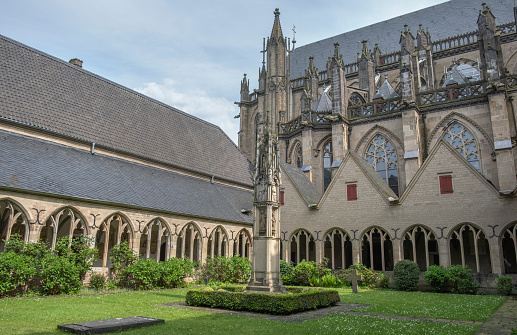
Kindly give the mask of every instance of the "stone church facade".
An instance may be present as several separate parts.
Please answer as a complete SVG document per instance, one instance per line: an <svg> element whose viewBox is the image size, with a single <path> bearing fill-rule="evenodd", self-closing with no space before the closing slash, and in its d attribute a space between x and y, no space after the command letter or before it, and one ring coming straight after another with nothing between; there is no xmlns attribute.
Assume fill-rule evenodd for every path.
<svg viewBox="0 0 517 335"><path fill-rule="evenodd" d="M253 166L220 128L91 73L82 68L82 61L76 59L66 62L0 35L0 230L1 236L0 251L4 250L5 242L16 235L28 242L43 241L53 248L58 238L92 236L92 245L99 249L99 259L94 266L96 271L104 271L110 267L109 255L112 248L125 240L141 258L165 260L171 257L188 257L194 261L203 261L209 256L221 255L250 257L253 219L249 214L253 205Z"/></svg>
<svg viewBox="0 0 517 335"><path fill-rule="evenodd" d="M390 271L399 259L415 260L423 271L429 265L468 265L474 272L488 274L517 273L517 207L516 152L517 38L513 1L489 1L481 6L466 0L454 0L438 5L300 47L283 34L280 22L280 12L276 9L271 34L263 44L263 62L259 71L258 88L251 91L246 74L241 83L239 148L251 161L255 160L256 146L265 116L269 112L278 133L282 174L281 197L281 258L296 263L305 260L321 261L325 256L334 270L360 262L379 271Z"/></svg>

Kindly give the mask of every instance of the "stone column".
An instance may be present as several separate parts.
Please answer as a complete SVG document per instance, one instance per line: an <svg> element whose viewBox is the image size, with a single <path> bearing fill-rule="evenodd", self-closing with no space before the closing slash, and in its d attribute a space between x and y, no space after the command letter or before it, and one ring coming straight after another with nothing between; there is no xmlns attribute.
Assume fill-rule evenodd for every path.
<svg viewBox="0 0 517 335"><path fill-rule="evenodd" d="M361 241L357 239L353 240L352 241L352 262L354 265L360 262L361 262Z"/></svg>

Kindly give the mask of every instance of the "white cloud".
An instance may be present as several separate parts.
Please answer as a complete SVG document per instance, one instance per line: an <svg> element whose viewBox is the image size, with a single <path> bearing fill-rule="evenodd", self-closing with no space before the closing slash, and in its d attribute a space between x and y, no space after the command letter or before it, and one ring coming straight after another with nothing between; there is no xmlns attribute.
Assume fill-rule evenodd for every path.
<svg viewBox="0 0 517 335"><path fill-rule="evenodd" d="M239 111L236 105L225 98L213 97L209 96L205 91L197 89L195 90L183 90L173 79L165 78L161 84L153 82L149 83L145 83L143 87L134 89L136 91L202 119L218 126L237 144L237 135L239 128L239 122L233 117L239 113Z"/></svg>

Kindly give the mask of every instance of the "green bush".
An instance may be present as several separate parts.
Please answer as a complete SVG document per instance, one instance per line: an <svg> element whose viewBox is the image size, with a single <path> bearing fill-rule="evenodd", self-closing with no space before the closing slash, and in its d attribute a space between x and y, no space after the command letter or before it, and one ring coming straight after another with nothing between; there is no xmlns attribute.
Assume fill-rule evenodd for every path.
<svg viewBox="0 0 517 335"><path fill-rule="evenodd" d="M160 274L160 267L159 263L152 259L143 259L123 268L119 274L120 282L121 286L137 290L147 290L159 288Z"/></svg>
<svg viewBox="0 0 517 335"><path fill-rule="evenodd" d="M208 256L205 263L201 268L200 278L205 282L213 281L228 283L246 283L249 281L251 274L251 263L249 259L245 257L240 257L238 254L231 257L219 256L212 258Z"/></svg>
<svg viewBox="0 0 517 335"><path fill-rule="evenodd" d="M133 249L129 248L128 242L126 241L114 246L111 251L109 258L112 266L110 270L115 278L120 274L118 273L124 269L124 268L133 264L139 260L137 253Z"/></svg>
<svg viewBox="0 0 517 335"><path fill-rule="evenodd" d="M451 288L451 292L455 293L466 294L475 294L478 288L478 285L475 281L472 272L468 266L456 265L447 268L447 278Z"/></svg>
<svg viewBox="0 0 517 335"><path fill-rule="evenodd" d="M82 286L81 269L72 260L67 257L60 257L53 254L49 254L42 258L39 267L38 275L42 281L40 283L41 291L44 295L71 294L75 294L79 292Z"/></svg>
<svg viewBox="0 0 517 335"><path fill-rule="evenodd" d="M36 268L28 255L18 254L13 251L6 252L0 253L0 297L15 295L21 293L26 293L28 290L28 281L36 275Z"/></svg>
<svg viewBox="0 0 517 335"><path fill-rule="evenodd" d="M512 278L509 276L498 276L497 279L497 288L499 293L505 295L511 295L513 289L513 285Z"/></svg>
<svg viewBox="0 0 517 335"><path fill-rule="evenodd" d="M97 291L102 290L106 287L106 279L104 275L99 273L93 273L90 278L88 286L88 288L93 289Z"/></svg>
<svg viewBox="0 0 517 335"><path fill-rule="evenodd" d="M323 287L334 287L337 285L337 281L335 276L331 274L326 274L321 277Z"/></svg>
<svg viewBox="0 0 517 335"><path fill-rule="evenodd" d="M420 272L418 264L412 261L408 260L401 260L396 263L393 272L395 283L395 287L397 290L408 291L413 291L417 290Z"/></svg>
<svg viewBox="0 0 517 335"><path fill-rule="evenodd" d="M164 262L160 262L160 275L159 286L166 288L172 288L181 287L185 286L185 277L192 274L193 270L193 264L188 257L182 258L171 258Z"/></svg>
<svg viewBox="0 0 517 335"><path fill-rule="evenodd" d="M290 294L270 294L252 293L230 292L221 289L216 291L209 288L197 289L187 291L186 300L187 305L196 306L201 306L234 310L245 310L255 312L271 314L281 314L285 315L307 310L311 310L336 304L340 299L337 291L333 290L314 290L300 293Z"/></svg>
<svg viewBox="0 0 517 335"><path fill-rule="evenodd" d="M376 272L375 275L375 287L380 288L389 288L389 277L385 274L381 272Z"/></svg>
<svg viewBox="0 0 517 335"><path fill-rule="evenodd" d="M443 266L435 265L427 266L427 270L424 274L424 278L427 284L429 284L434 292L443 292L447 289L448 279L447 270Z"/></svg>
<svg viewBox="0 0 517 335"><path fill-rule="evenodd" d="M372 269L365 267L362 263L358 263L351 266L347 269L342 269L335 272L336 279L341 286L352 286L351 277L353 269L356 269L358 275L360 275L362 279L358 281L358 285L362 287L377 288L381 287L383 288L388 287L388 278L385 274L371 270Z"/></svg>
<svg viewBox="0 0 517 335"><path fill-rule="evenodd" d="M307 262L303 259L299 264L295 266L291 274L290 278L289 285L302 286L310 286L309 279L315 276L318 276L316 265L314 262Z"/></svg>
<svg viewBox="0 0 517 335"><path fill-rule="evenodd" d="M294 268L293 264L291 263L289 263L284 260L280 260L280 272L282 280L284 283L285 284L290 281L290 277Z"/></svg>

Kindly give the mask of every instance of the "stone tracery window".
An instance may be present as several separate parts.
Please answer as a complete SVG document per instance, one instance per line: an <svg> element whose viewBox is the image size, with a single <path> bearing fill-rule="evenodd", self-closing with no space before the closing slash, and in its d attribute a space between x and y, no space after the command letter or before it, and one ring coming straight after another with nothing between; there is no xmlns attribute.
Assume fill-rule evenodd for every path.
<svg viewBox="0 0 517 335"><path fill-rule="evenodd" d="M333 161L332 148L332 142L330 141L324 146L323 157L323 163L324 171L323 175L324 181L324 191L326 190L330 183L332 178L332 165Z"/></svg>
<svg viewBox="0 0 517 335"><path fill-rule="evenodd" d="M514 224L507 228L503 232L503 237L501 243L502 243L503 259L504 273L517 273L517 224Z"/></svg>
<svg viewBox="0 0 517 335"><path fill-rule="evenodd" d="M369 146L366 153L366 159L374 168L384 181L388 183L388 184L395 194L399 195L398 178L398 170L396 153L394 147L386 138L381 135L377 135L373 140Z"/></svg>
<svg viewBox="0 0 517 335"><path fill-rule="evenodd" d="M329 261L328 266L332 269L345 269L352 265L352 244L350 236L347 233L340 229L334 229L327 233L323 240L324 242L324 255Z"/></svg>
<svg viewBox="0 0 517 335"><path fill-rule="evenodd" d="M23 238L26 243L29 239L29 224L27 218L23 213L21 209L13 203L8 200L0 200L0 252L4 251L5 243L10 239L11 235L16 234Z"/></svg>
<svg viewBox="0 0 517 335"><path fill-rule="evenodd" d="M302 229L297 232L293 234L290 240L290 261L295 265L299 263L303 260L310 261L316 261L316 253L315 242L313 236L307 231Z"/></svg>
<svg viewBox="0 0 517 335"><path fill-rule="evenodd" d="M447 128L443 137L451 146L471 164L476 170L480 171L479 153L478 148L476 141L474 137L468 129L461 124L457 122L455 122Z"/></svg>
<svg viewBox="0 0 517 335"><path fill-rule="evenodd" d="M252 240L250 235L246 229L241 229L236 236L234 240L233 251L233 255L240 255L241 257L250 258L251 242Z"/></svg>
<svg viewBox="0 0 517 335"><path fill-rule="evenodd" d="M361 240L362 244L361 246L362 250L361 256L362 262L365 266L377 271L393 271L393 244L387 232L380 228L374 227L364 234Z"/></svg>
<svg viewBox="0 0 517 335"><path fill-rule="evenodd" d="M349 107L366 103L364 99L361 95L356 92L355 92L351 94L349 99L348 104Z"/></svg>
<svg viewBox="0 0 517 335"><path fill-rule="evenodd" d="M468 265L473 271L478 272L491 273L491 265L489 244L485 234L482 230L469 224L464 224L453 231L450 237L450 250L449 255L451 265Z"/></svg>
<svg viewBox="0 0 517 335"><path fill-rule="evenodd" d="M145 227L140 238L140 257L143 259L155 259L158 261L164 261L170 258L170 234L165 224L159 219L154 219Z"/></svg>
<svg viewBox="0 0 517 335"><path fill-rule="evenodd" d="M404 259L411 260L418 264L421 271L425 271L429 265L439 265L439 260L438 243L434 234L430 230L421 226L417 226L407 231L403 239L403 245Z"/></svg>

